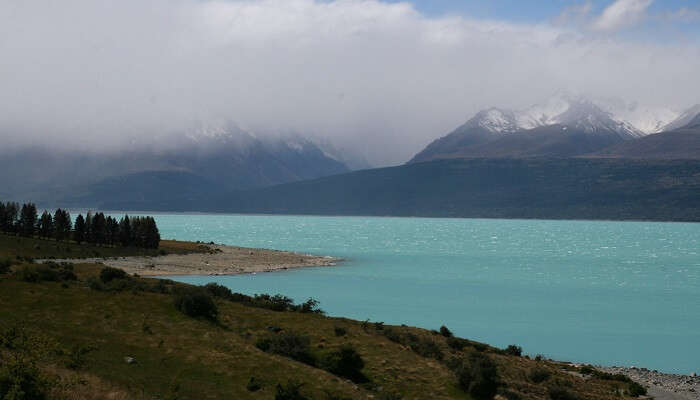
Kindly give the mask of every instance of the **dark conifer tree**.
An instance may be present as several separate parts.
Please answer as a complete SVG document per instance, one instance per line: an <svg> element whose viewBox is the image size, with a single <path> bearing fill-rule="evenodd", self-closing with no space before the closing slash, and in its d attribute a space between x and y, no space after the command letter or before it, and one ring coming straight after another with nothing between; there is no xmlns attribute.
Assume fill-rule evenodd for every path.
<svg viewBox="0 0 700 400"><path fill-rule="evenodd" d="M32 203L23 204L20 215L19 226L19 230L22 235L27 236L33 236L37 225L38 216L36 206Z"/></svg>
<svg viewBox="0 0 700 400"><path fill-rule="evenodd" d="M121 220L119 224L119 241L123 247L130 246L132 243L132 230L130 220L128 215L125 215Z"/></svg>
<svg viewBox="0 0 700 400"><path fill-rule="evenodd" d="M92 219L92 225L91 229L92 237L92 241L97 244L105 244L107 235L106 224L106 220L104 214L100 212L101 213L96 213Z"/></svg>
<svg viewBox="0 0 700 400"><path fill-rule="evenodd" d="M6 226L5 228L6 212L6 207L4 202L0 201L0 232L4 232L7 231Z"/></svg>
<svg viewBox="0 0 700 400"><path fill-rule="evenodd" d="M19 204L15 202L8 202L5 206L5 220L4 224L6 232L17 232L17 225L18 225L17 221L19 209Z"/></svg>
<svg viewBox="0 0 700 400"><path fill-rule="evenodd" d="M48 211L44 210L39 220L39 227L38 231L40 236L47 238L52 237L54 233L54 224L53 219L51 215Z"/></svg>
<svg viewBox="0 0 700 400"><path fill-rule="evenodd" d="M64 240L69 237L71 231L72 225L71 217L68 211L60 209L55 210L54 217L54 237L59 241Z"/></svg>
<svg viewBox="0 0 700 400"><path fill-rule="evenodd" d="M92 229L93 223L93 217L94 219L92 212L88 211L85 218L85 241L89 243L94 243L94 237Z"/></svg>
<svg viewBox="0 0 700 400"><path fill-rule="evenodd" d="M83 214L79 214L75 221L74 230L74 240L79 244L85 241L86 235L86 222L82 215Z"/></svg>
<svg viewBox="0 0 700 400"><path fill-rule="evenodd" d="M116 245L119 241L119 224L115 218L108 216L106 221L107 231L107 243L111 245Z"/></svg>

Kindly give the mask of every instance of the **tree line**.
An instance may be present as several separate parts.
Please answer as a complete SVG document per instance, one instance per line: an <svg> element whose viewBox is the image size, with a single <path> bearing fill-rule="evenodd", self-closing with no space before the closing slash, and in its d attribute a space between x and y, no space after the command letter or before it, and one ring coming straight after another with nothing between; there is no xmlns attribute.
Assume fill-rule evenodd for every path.
<svg viewBox="0 0 700 400"><path fill-rule="evenodd" d="M29 237L38 236L44 238L50 238L60 241L72 240L78 243L88 243L102 245L143 247L144 248L158 248L160 240L159 230L153 217L130 217L126 215L119 220L101 213L88 212L85 217L81 213L77 216L74 223L68 211L59 208L52 214L46 210L39 216L35 203L26 203L21 206L15 202L0 202L0 231Z"/></svg>

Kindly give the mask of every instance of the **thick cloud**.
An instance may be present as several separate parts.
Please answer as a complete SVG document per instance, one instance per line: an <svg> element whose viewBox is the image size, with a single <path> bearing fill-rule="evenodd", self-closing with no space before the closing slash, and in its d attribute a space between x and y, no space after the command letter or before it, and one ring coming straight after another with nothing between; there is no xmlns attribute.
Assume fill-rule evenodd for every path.
<svg viewBox="0 0 700 400"><path fill-rule="evenodd" d="M486 106L523 107L561 88L598 96L615 96L654 105L659 104L680 108L698 102L700 51L696 42L648 43L581 31L561 24L530 25L456 17L426 17L407 4L347 0L329 1L299 0L225 1L195 0L89 0L1 1L0 7L0 133L5 141L92 146L120 144L133 137L151 138L186 129L198 121L231 120L256 131L291 132L330 138L342 146L363 152L373 162L381 164L403 162L425 144L463 122L474 112ZM614 26L614 17L605 17L610 21L600 26Z"/></svg>

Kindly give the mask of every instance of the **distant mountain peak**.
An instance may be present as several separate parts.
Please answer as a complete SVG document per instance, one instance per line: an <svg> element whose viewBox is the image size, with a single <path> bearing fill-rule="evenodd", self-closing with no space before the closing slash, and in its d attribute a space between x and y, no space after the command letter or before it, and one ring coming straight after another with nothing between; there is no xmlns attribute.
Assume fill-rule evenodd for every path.
<svg viewBox="0 0 700 400"><path fill-rule="evenodd" d="M669 123L665 126L663 130L670 131L686 127L694 121L700 122L698 117L700 117L700 104L696 104L683 112L674 120Z"/></svg>
<svg viewBox="0 0 700 400"><path fill-rule="evenodd" d="M466 123L466 127L481 128L494 133L510 133L521 129L517 122L516 116L513 111L492 107L488 109L480 111L471 119Z"/></svg>
<svg viewBox="0 0 700 400"><path fill-rule="evenodd" d="M644 136L643 132L624 120L617 118L610 112L605 110L592 101L581 96L563 91L559 91L545 101L520 111L509 110L494 107L480 111L466 123L465 127L478 127L494 133L510 133L558 124L568 126L592 134L604 132L613 132L623 137L635 137Z"/></svg>

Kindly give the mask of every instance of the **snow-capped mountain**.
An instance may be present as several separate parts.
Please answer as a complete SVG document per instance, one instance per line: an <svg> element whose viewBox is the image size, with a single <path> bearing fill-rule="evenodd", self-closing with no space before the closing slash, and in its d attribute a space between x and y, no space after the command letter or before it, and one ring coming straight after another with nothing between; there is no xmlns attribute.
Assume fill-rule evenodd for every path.
<svg viewBox="0 0 700 400"><path fill-rule="evenodd" d="M567 157L590 153L620 142L636 139L659 130L675 115L670 112L661 112L656 116L640 122L643 130L611 111L617 108L608 104L595 102L583 97L560 92L545 101L523 110L511 110L499 108L490 108L479 112L453 132L433 142L415 156L410 162L426 161L438 158L467 157L515 157L538 156ZM636 108L624 107L630 116L634 112L641 112Z"/></svg>
<svg viewBox="0 0 700 400"><path fill-rule="evenodd" d="M692 121L700 116L700 103L691 107L678 115L675 119L664 126L663 130L670 131L682 128L686 126L692 122Z"/></svg>
<svg viewBox="0 0 700 400"><path fill-rule="evenodd" d="M618 117L589 100L585 98L564 93L559 93L542 103L534 105L524 110L511 110L496 108L491 108L479 112L462 127L465 128L473 128L478 127L494 133L510 133L558 124L565 125L592 134L603 132L607 133L614 132L623 137L640 137L646 133L624 119Z"/></svg>
<svg viewBox="0 0 700 400"><path fill-rule="evenodd" d="M661 132L670 123L679 117L679 112L666 107L658 107L645 105L641 105L637 102L627 102L621 99L615 98L610 99L597 99L596 102L601 108L615 116L616 120L626 121L643 133L647 135Z"/></svg>

